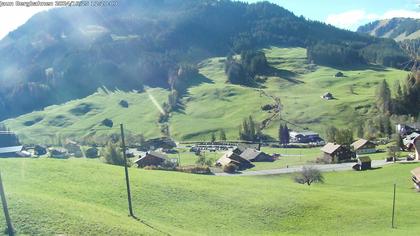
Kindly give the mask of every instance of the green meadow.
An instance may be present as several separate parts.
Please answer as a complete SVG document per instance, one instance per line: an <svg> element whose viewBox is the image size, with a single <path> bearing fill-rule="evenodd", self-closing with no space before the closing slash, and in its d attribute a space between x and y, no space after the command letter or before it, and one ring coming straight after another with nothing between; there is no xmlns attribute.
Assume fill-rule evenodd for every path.
<svg viewBox="0 0 420 236"><path fill-rule="evenodd" d="M373 104L376 85L382 80L387 80L391 86L406 76L406 72L376 65L347 68L334 68L307 64L306 49L300 48L273 48L265 49L269 63L277 71L258 87L247 87L225 83L227 79L224 73L224 58L210 58L198 64L202 77L188 91L182 100L183 107L180 111L172 113L169 122L169 129L172 137L176 140L193 140L197 141L210 140L211 133L216 132L216 138L220 129L225 129L228 139L236 140L238 136L238 128L244 118L252 115L256 121L260 122L269 117L270 113L261 111L261 106L272 103L272 99L262 95L261 89L270 95L280 97L282 105L281 118L296 125L289 124L290 128L301 130L305 128L324 134L324 128L328 125L335 125L341 127L351 127L355 121L369 119L376 115L369 112ZM120 123L124 123L129 133L142 134L147 138L161 137L158 121L159 109L156 104L161 105L166 102L169 91L162 89L149 89L144 93L115 91L111 92L103 90L83 99L71 101L65 104L48 107L43 110L24 115L14 119L6 120L5 124L18 133L24 142L51 142L58 137L73 136L77 138L116 133L119 130L108 130L100 124L103 119L111 119L114 123L114 127ZM278 118L263 132L276 139L280 121ZM336 99L327 101L320 98L326 92L331 92ZM124 99L130 104L128 108L120 107L119 102ZM334 75L340 70L346 77L335 79Z"/></svg>
<svg viewBox="0 0 420 236"><path fill-rule="evenodd" d="M130 173L134 212L138 219L129 218L128 213L123 168L104 164L96 160L77 159L59 160L41 158L37 159L0 159L0 166L14 227L18 235L273 235L416 235L420 229L418 222L420 211L417 210L420 194L415 192L409 172L420 164L395 164L374 170L359 172L354 171L330 173L324 173L325 183L308 186L294 183L290 175L253 177L229 177L207 176L161 171L149 171L130 168ZM396 229L391 228L392 195L394 182L397 184L396 217ZM0 216L0 231L5 229L4 217Z"/></svg>

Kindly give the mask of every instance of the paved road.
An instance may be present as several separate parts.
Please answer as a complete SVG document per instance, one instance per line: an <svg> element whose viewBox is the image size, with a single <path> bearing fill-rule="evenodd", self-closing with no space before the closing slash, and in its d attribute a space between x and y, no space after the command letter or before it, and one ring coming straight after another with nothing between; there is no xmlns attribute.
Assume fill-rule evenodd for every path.
<svg viewBox="0 0 420 236"><path fill-rule="evenodd" d="M249 176L272 175L287 174L292 173L299 172L302 170L303 166L295 166L293 167L267 170L251 171L247 171L236 174L220 173L215 173L216 176ZM356 164L354 163L343 163L341 164L337 164L311 165L317 168L323 172L340 171L345 171L352 170L352 166ZM388 163L384 160L373 160L372 163L372 168L375 168L383 166L391 163L393 162L388 162Z"/></svg>

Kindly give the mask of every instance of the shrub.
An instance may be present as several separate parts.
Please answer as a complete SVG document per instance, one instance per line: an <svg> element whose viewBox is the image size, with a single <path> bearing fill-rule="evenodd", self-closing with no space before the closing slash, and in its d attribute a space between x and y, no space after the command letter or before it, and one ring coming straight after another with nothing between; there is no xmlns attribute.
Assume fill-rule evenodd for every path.
<svg viewBox="0 0 420 236"><path fill-rule="evenodd" d="M129 103L125 100L121 100L119 103L120 106L124 108L128 108L129 107Z"/></svg>
<svg viewBox="0 0 420 236"><path fill-rule="evenodd" d="M321 171L314 167L303 167L303 168L302 172L298 175L294 177L294 181L301 184L307 184L308 186L315 182L318 182L323 183L324 181L323 175L322 175Z"/></svg>
<svg viewBox="0 0 420 236"><path fill-rule="evenodd" d="M104 126L112 128L113 126L113 121L110 119L104 119L101 123L103 124L101 125L105 125Z"/></svg>
<svg viewBox="0 0 420 236"><path fill-rule="evenodd" d="M227 173L236 173L238 168L236 165L232 164L227 164L229 165L225 165L223 168L223 171Z"/></svg>
<svg viewBox="0 0 420 236"><path fill-rule="evenodd" d="M264 104L261 108L263 111L267 111L272 110L275 108L275 105L267 104L265 106Z"/></svg>
<svg viewBox="0 0 420 236"><path fill-rule="evenodd" d="M212 166L213 163L211 159L206 159L206 157L202 155L199 155L197 161L196 159L196 163L197 165L206 166Z"/></svg>
<svg viewBox="0 0 420 236"><path fill-rule="evenodd" d="M193 166L177 167L176 170L182 172L196 174L210 174L212 173L209 167L207 166L201 166L197 165L199 166Z"/></svg>
<svg viewBox="0 0 420 236"><path fill-rule="evenodd" d="M99 150L97 148L93 147L89 148L85 151L85 156L88 158L97 158L99 155Z"/></svg>
<svg viewBox="0 0 420 236"><path fill-rule="evenodd" d="M112 143L108 143L108 145L104 148L103 152L103 156L104 162L110 164L115 165L124 166L125 163L124 158L121 151L119 149L117 145Z"/></svg>

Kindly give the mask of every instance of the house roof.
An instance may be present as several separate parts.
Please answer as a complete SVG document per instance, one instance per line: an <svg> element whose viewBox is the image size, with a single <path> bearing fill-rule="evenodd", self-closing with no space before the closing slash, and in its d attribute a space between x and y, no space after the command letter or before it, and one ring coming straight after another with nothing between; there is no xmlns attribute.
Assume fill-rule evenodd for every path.
<svg viewBox="0 0 420 236"><path fill-rule="evenodd" d="M0 148L0 154L3 153L11 153L18 152L22 151L23 147L24 146L14 146L10 147L4 147Z"/></svg>
<svg viewBox="0 0 420 236"><path fill-rule="evenodd" d="M306 136L310 136L319 135L318 133L310 131L296 132L298 131L294 131L290 132L290 135L293 136L301 135Z"/></svg>
<svg viewBox="0 0 420 236"><path fill-rule="evenodd" d="M333 154L337 149L341 147L341 145L333 143L328 143L323 147L321 148L321 152L322 151L329 154Z"/></svg>
<svg viewBox="0 0 420 236"><path fill-rule="evenodd" d="M416 140L420 138L420 134L415 132L411 134L406 136L407 137L403 139L403 144L409 148L413 145Z"/></svg>
<svg viewBox="0 0 420 236"><path fill-rule="evenodd" d="M243 159L249 160L249 161L254 159L259 155L263 152L261 152L259 151L254 149L248 148L240 154L240 157L245 158Z"/></svg>
<svg viewBox="0 0 420 236"><path fill-rule="evenodd" d="M370 141L365 139L360 139L356 141L351 144L351 147L352 145L354 149L357 150L361 148L365 145L369 143L374 144Z"/></svg>
<svg viewBox="0 0 420 236"><path fill-rule="evenodd" d="M142 160L149 156L150 158L150 156L155 157L159 159L165 160L167 159L166 155L165 155L161 153L151 151L151 152L146 153L146 155L142 157L141 157L134 162L137 163Z"/></svg>
<svg viewBox="0 0 420 236"><path fill-rule="evenodd" d="M413 175L414 176L419 180L420 180L420 167L416 167L418 168L412 170L411 172Z"/></svg>
<svg viewBox="0 0 420 236"><path fill-rule="evenodd" d="M240 163L225 156L223 156L219 159L218 159L217 163L221 164L223 166L230 164L231 163L238 164Z"/></svg>
<svg viewBox="0 0 420 236"><path fill-rule="evenodd" d="M156 152L150 151L152 152L148 152L146 155L147 157L147 155L155 157L162 159L167 159L167 156L166 155L162 153Z"/></svg>
<svg viewBox="0 0 420 236"><path fill-rule="evenodd" d="M371 158L368 156L361 156L359 157L358 158L361 163L371 162Z"/></svg>
<svg viewBox="0 0 420 236"><path fill-rule="evenodd" d="M225 157L235 161L239 163L249 163L251 162L247 159L246 159L240 155L237 154L232 151L227 151L222 157L222 158Z"/></svg>

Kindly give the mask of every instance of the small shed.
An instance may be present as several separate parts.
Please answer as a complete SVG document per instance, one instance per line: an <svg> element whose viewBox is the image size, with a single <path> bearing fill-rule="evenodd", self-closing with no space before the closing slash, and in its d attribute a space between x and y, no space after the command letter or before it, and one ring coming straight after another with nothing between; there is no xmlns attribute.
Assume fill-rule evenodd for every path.
<svg viewBox="0 0 420 236"><path fill-rule="evenodd" d="M412 170L411 172L412 176L412 180L416 189L418 190L416 191L420 191L420 167L417 168Z"/></svg>
<svg viewBox="0 0 420 236"><path fill-rule="evenodd" d="M326 100L332 100L334 98L332 94L333 93L327 92L325 94L320 97Z"/></svg>
<svg viewBox="0 0 420 236"><path fill-rule="evenodd" d="M376 144L368 140L364 139L360 139L351 144L351 145L358 156L359 155L373 153L377 152L376 148Z"/></svg>
<svg viewBox="0 0 420 236"><path fill-rule="evenodd" d="M354 166L356 167L352 167L358 170L366 170L371 169L371 162L372 162L370 157L368 156L362 156L358 157L358 163Z"/></svg>
<svg viewBox="0 0 420 236"><path fill-rule="evenodd" d="M140 158L136 161L135 162L139 168L143 168L147 166L160 166L166 159L167 161L167 156L161 153L155 152L147 152L145 156Z"/></svg>
<svg viewBox="0 0 420 236"><path fill-rule="evenodd" d="M251 162L273 162L274 160L275 159L271 156L265 153L254 149L248 148L240 154L240 158L241 157Z"/></svg>
<svg viewBox="0 0 420 236"><path fill-rule="evenodd" d="M332 163L337 163L349 161L355 157L355 153L353 152L347 147L346 146L334 143L328 143L323 147L322 146L321 150L324 154L324 157L328 157L330 158Z"/></svg>

